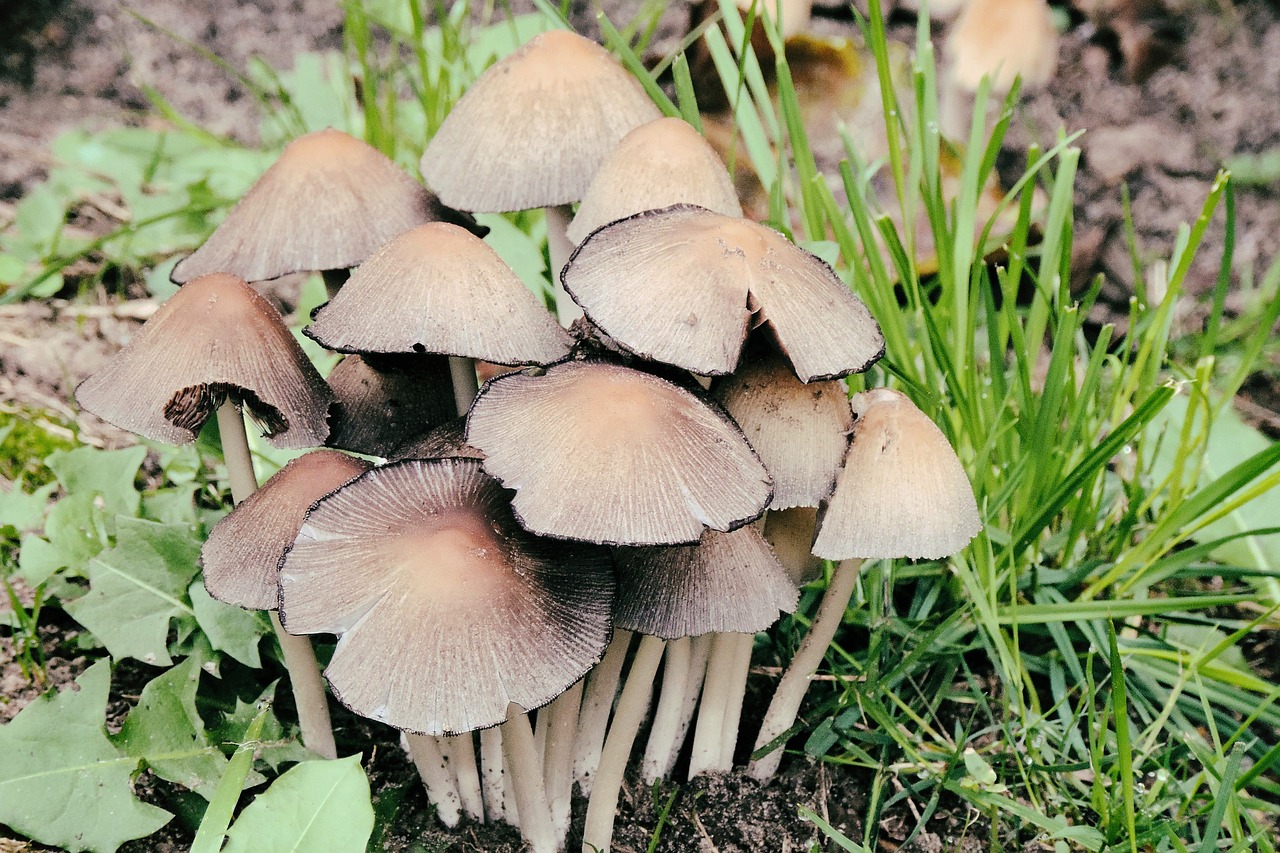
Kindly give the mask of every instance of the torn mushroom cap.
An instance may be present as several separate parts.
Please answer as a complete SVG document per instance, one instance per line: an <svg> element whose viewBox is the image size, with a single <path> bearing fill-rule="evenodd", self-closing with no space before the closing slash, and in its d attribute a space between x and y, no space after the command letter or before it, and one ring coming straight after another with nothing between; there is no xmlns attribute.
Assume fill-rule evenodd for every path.
<svg viewBox="0 0 1280 853"><path fill-rule="evenodd" d="M635 354L707 376L733 373L752 325L766 325L800 380L830 379L865 370L884 353L884 338L866 307L824 261L796 246L776 231L754 222L683 204L634 216L598 229L578 247L561 276L567 290L593 324Z"/></svg>
<svg viewBox="0 0 1280 853"><path fill-rule="evenodd" d="M448 360L443 355L414 355L363 358L357 355L348 355L331 372L327 380L337 399L328 446L386 458L411 437L455 417L455 408Z"/></svg>
<svg viewBox="0 0 1280 853"><path fill-rule="evenodd" d="M544 364L567 357L572 340L519 278L486 243L463 229L444 223L430 223L401 234L369 258L352 275L332 301L318 309L305 333L326 347L345 352L380 353L437 352L505 364Z"/></svg>
<svg viewBox="0 0 1280 853"><path fill-rule="evenodd" d="M330 129L307 134L291 142L200 248L174 267L171 278L182 284L198 276L216 272L230 272L255 282L295 272L350 268L364 261L374 250L402 232L429 221L444 220L479 228L470 217L448 209L432 194L379 151L344 132Z"/></svg>
<svg viewBox="0 0 1280 853"><path fill-rule="evenodd" d="M888 389L878 389L855 395L851 403L856 417L851 445L831 499L822 510L813 554L831 560L889 558L937 559L951 555L962 549L982 528L971 485L953 449L937 426L902 393Z"/></svg>
<svg viewBox="0 0 1280 853"><path fill-rule="evenodd" d="M506 212L580 201L604 158L630 130L662 115L635 79L604 48L572 32L557 30L539 34L511 55L488 68L456 104L424 152L420 166L427 183L449 204L470 211Z"/></svg>
<svg viewBox="0 0 1280 853"><path fill-rule="evenodd" d="M1000 92L1008 91L1018 75L1028 87L1044 84L1053 76L1057 66L1058 38L1051 10L1045 0L972 0L961 13L947 41L947 47L951 56L951 73L955 81L970 91L976 91L984 75L989 76L994 90Z"/></svg>
<svg viewBox="0 0 1280 853"><path fill-rule="evenodd" d="M407 460L375 469L316 503L281 566L281 619L291 633L333 632L342 635L325 674L339 700L354 712L408 731L437 735L459 733L503 723L511 701L529 711L550 701L598 662L609 639L614 583L607 551L596 547L538 539L522 531L511 515L507 493L471 459Z"/></svg>
<svg viewBox="0 0 1280 853"><path fill-rule="evenodd" d="M847 390L841 380L818 381L807 384L799 382L781 356L769 350L754 355L746 366L715 384L713 395L733 417L773 478L775 489L770 511L799 506L816 506L829 496L848 446L852 423Z"/></svg>
<svg viewBox="0 0 1280 853"><path fill-rule="evenodd" d="M174 294L107 365L78 386L75 397L83 408L118 426L154 440L180 445L194 440L203 425L226 398L241 403L264 428L267 440L284 449L322 446L329 433L327 418L333 395L273 307L242 280L229 274L212 274L194 280Z"/></svg>
<svg viewBox="0 0 1280 853"><path fill-rule="evenodd" d="M288 463L214 526L202 548L205 587L211 596L226 603L257 610L275 610L278 602L278 567L287 549L293 542L312 503L368 470L372 464L332 450L317 450L306 454Z"/></svg>
<svg viewBox="0 0 1280 853"><path fill-rule="evenodd" d="M733 182L718 154L694 128L680 118L664 117L645 124L627 134L600 167L566 233L574 244L579 243L593 231L611 222L648 210L663 208L679 203L691 203L728 216L741 217L742 211Z"/></svg>
<svg viewBox="0 0 1280 853"><path fill-rule="evenodd" d="M793 613L799 593L766 542L752 525L727 533L707 531L696 545L615 549L618 589L615 622L616 627L670 639L720 632L754 633L765 630L777 620L780 611Z"/></svg>
<svg viewBox="0 0 1280 853"><path fill-rule="evenodd" d="M730 419L685 390L657 377L611 364L568 361L541 371L510 374L487 383L478 394L468 418L467 441L486 454L484 468L516 492L512 506L524 527L538 534L610 544L652 545L696 542L705 528L730 531L760 516L773 491L767 472Z"/></svg>

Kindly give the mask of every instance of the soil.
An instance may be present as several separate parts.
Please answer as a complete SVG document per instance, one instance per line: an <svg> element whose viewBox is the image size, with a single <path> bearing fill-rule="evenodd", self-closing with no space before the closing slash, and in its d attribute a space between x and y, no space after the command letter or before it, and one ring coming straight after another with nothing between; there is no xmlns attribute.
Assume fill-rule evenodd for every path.
<svg viewBox="0 0 1280 853"><path fill-rule="evenodd" d="M1104 276L1099 321L1125 315L1133 266L1124 231L1121 186L1129 187L1137 253L1145 261L1170 253L1180 224L1196 218L1216 171L1233 158L1280 150L1280 11L1273 0L1192 4L1190 0L1104 0L1089 11L1063 9L1071 24L1061 38L1058 73L1046 87L1025 94L998 166L1006 183L1021 173L1027 143L1052 144L1060 128L1086 130L1076 192L1076 286ZM174 3L163 0L51 0L0 5L0 226L10 220L14 203L48 172L50 140L67 128L95 129L150 122L147 91L152 88L195 124L252 144L257 125L254 100L234 76L200 54L206 49L239 71L255 56L283 69L302 51L342 49L342 10L333 0L245 0L235 3ZM805 805L857 840L871 777L844 766L789 760L781 780L766 788L737 773L649 790L630 779L622 800L615 849L622 851L805 851L819 835L797 817L796 805ZM148 299L125 302L104 293L100 304L32 303L0 308L0 411L40 409L80 425L80 439L107 447L129 443L128 435L73 410L70 392L155 309ZM396 825L381 841L386 850L516 851L520 838L508 828L465 825L447 834L435 825L421 785L392 731L341 715L337 722L354 748L364 749L376 798L399 801ZM886 814L879 828L881 846L906 851L965 851L988 847L987 826L957 803L944 801L907 847L922 805L907 796ZM1280 253L1280 180L1239 185L1233 281L1256 281ZM70 681L87 666L72 644L74 622L46 609L40 630L52 686ZM15 660L14 638L0 630L0 721L7 720L48 686L30 683ZM1274 375L1258 374L1245 386L1243 414L1280 436L1280 397ZM1220 212L1187 279L1190 294L1204 294L1215 282L1222 245ZM157 835L125 850L185 850L191 829L177 819ZM816 4L818 30L851 33L852 14L829 0ZM180 812L181 792L144 774L137 784L144 798ZM687 25L688 6L674 2L664 17L656 46L669 48ZM113 701L138 693L149 672L118 669ZM896 34L910 40L914 13L900 8L892 16ZM586 33L595 30L590 5L578 0L572 16ZM641 3L608 4L615 20L623 19ZM1248 296L1235 287L1227 306L1241 311ZM659 813L671 797L671 810L659 833ZM287 283L279 304L290 309Z"/></svg>

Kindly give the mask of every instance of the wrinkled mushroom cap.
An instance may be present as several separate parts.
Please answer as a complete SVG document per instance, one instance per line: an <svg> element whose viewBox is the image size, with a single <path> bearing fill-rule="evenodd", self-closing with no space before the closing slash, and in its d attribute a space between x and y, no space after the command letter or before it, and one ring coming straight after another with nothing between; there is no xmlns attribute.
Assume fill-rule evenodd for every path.
<svg viewBox="0 0 1280 853"><path fill-rule="evenodd" d="M241 279L228 274L213 274L192 281L171 297L113 359L76 388L76 400L87 410L116 425L151 439L177 445L194 440L205 422L227 398L242 404L265 430L266 439L279 448L303 448L323 445L329 431L327 418L333 395L283 322L278 312Z"/></svg>
<svg viewBox="0 0 1280 853"><path fill-rule="evenodd" d="M550 701L598 662L609 639L614 582L607 551L589 546L540 540L522 531L511 516L506 492L471 459L398 462L373 470L315 504L281 567L281 619L291 633L329 632L342 635L325 674L338 700L357 713L404 730L433 735L455 734L502 723L512 701L529 711Z"/></svg>
<svg viewBox="0 0 1280 853"><path fill-rule="evenodd" d="M1057 67L1058 36L1047 0L972 0L962 11L946 43L951 57L951 72L956 82L969 91L976 91L984 75L989 75L993 89L998 92L1007 92L1019 75L1028 88L1044 84L1052 77Z"/></svg>
<svg viewBox="0 0 1280 853"><path fill-rule="evenodd" d="M638 82L602 47L572 32L557 30L543 33L485 71L456 104L424 152L420 166L427 183L449 204L468 211L506 212L580 201L604 158L630 130L661 115Z"/></svg>
<svg viewBox="0 0 1280 853"><path fill-rule="evenodd" d="M822 511L812 553L829 560L887 558L939 559L959 552L982 528L971 486L957 456L938 427L904 395L891 389L877 389L856 395L851 402L855 420L853 438L832 497Z"/></svg>
<svg viewBox="0 0 1280 853"><path fill-rule="evenodd" d="M453 418L455 411L448 359L442 356L430 355L366 358L349 354L330 373L327 380L337 399L328 446L386 458L410 438Z"/></svg>

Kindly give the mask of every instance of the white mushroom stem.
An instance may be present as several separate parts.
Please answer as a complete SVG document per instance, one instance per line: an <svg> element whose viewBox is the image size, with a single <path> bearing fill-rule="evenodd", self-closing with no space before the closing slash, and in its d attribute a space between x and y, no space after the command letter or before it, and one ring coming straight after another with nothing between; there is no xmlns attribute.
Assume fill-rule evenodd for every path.
<svg viewBox="0 0 1280 853"><path fill-rule="evenodd" d="M737 743L741 716L754 644L755 634L732 634L732 658L728 692L725 702L721 736L720 758L716 770L727 771L732 768L734 755Z"/></svg>
<svg viewBox="0 0 1280 853"><path fill-rule="evenodd" d="M540 758L535 750L533 733L528 716L513 705L510 719L503 726L502 741L505 765L512 784L519 814L521 835L535 853L554 853L558 849L539 768Z"/></svg>
<svg viewBox="0 0 1280 853"><path fill-rule="evenodd" d="M558 844L562 846L567 835L571 820L574 742L583 692L583 681L579 680L540 712L539 725L545 713L547 720L547 730L543 766L543 773L552 820Z"/></svg>
<svg viewBox="0 0 1280 853"><path fill-rule="evenodd" d="M303 744L317 754L328 759L336 758L337 754L324 685L310 638L288 634L283 628L277 612L272 610L269 615L281 648L295 698ZM236 404L228 400L219 405L216 415L234 504L239 504L257 490L258 484L249 448L243 415Z"/></svg>
<svg viewBox="0 0 1280 853"><path fill-rule="evenodd" d="M699 706L688 775L689 779L719 769L725 711L732 682L732 666L734 658L734 636L727 633L716 633L713 638L708 660L702 695Z"/></svg>
<svg viewBox="0 0 1280 853"><path fill-rule="evenodd" d="M555 299L557 316L561 325L567 329L576 319L584 315L582 309L573 301L564 288L560 275L567 263L575 247L566 233L574 214L569 204L545 208L545 218L552 285Z"/></svg>
<svg viewBox="0 0 1280 853"><path fill-rule="evenodd" d="M694 718L702 692L707 668L707 664L714 634L704 634L691 639L690 650L690 664L687 684L684 693L678 726L663 774L664 778L670 777Z"/></svg>
<svg viewBox="0 0 1280 853"><path fill-rule="evenodd" d="M663 671L662 686L641 767L642 779L649 785L667 775L669 758L676 749L675 741L680 725L685 693L689 686L689 671L691 659L691 640L687 637L672 640L667 643Z"/></svg>
<svg viewBox="0 0 1280 853"><path fill-rule="evenodd" d="M776 688L753 748L754 753L787 732L794 723L811 679L824 659L826 652L840 625L857 580L862 560L855 557L838 563L816 615L800 647ZM771 780L776 773L783 754L783 744L778 744L772 751L750 763L747 772L760 781Z"/></svg>
<svg viewBox="0 0 1280 853"><path fill-rule="evenodd" d="M449 355L448 359L455 401L456 412L460 416L466 416L478 391L478 379L476 370L475 359Z"/></svg>
<svg viewBox="0 0 1280 853"><path fill-rule="evenodd" d="M447 827L452 828L459 824L461 812L461 800L438 739L429 735L405 733L405 739L408 750L427 790L429 802L436 807L438 819Z"/></svg>
<svg viewBox="0 0 1280 853"><path fill-rule="evenodd" d="M480 731L481 761L481 770L485 810L490 821L498 821L505 820L513 825L519 825L508 813L505 800L505 784L503 763L501 730L498 726Z"/></svg>
<svg viewBox="0 0 1280 853"><path fill-rule="evenodd" d="M665 645L665 640L649 635L642 635L603 748L593 790L589 799L585 822L582 852L609 851L619 796L626 767L636 735L648 709L653 684Z"/></svg>
<svg viewBox="0 0 1280 853"><path fill-rule="evenodd" d="M439 738L441 750L452 771L463 810L471 819L481 823L485 822L485 814L480 777L477 765L474 742L471 733Z"/></svg>
<svg viewBox="0 0 1280 853"><path fill-rule="evenodd" d="M591 795L609 720L621 675L633 634L626 630L616 630L601 662L588 675L579 718L575 749L574 776L585 796Z"/></svg>

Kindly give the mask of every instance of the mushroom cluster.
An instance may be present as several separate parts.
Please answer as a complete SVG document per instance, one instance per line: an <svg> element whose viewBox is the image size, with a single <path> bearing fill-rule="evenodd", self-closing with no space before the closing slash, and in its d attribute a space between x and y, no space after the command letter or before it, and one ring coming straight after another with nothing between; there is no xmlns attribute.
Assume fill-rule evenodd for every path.
<svg viewBox="0 0 1280 853"><path fill-rule="evenodd" d="M583 850L609 849L619 788L656 684L660 686L642 769L647 780L669 776L686 753L691 775L731 768L754 637L794 606L819 557L843 560L838 579L857 572L856 558L952 554L978 530L972 494L953 455L934 477L922 466L951 452L904 396L884 389L850 400L841 378L868 369L884 352L878 324L831 267L771 228L743 218L725 167L693 128L659 114L635 80L600 46L567 32L544 33L481 75L426 147L421 169L438 197L363 144L332 129L295 141L198 251L174 269L184 285L113 362L77 390L83 407L151 438L187 442L217 410L237 507L213 530L202 554L209 593L228 602L275 611L286 658L314 633L339 637L324 675L335 698L353 711L401 730L442 820L503 820L516 824L536 852L564 847L575 781L589 798ZM560 325L485 242L470 212L522 209L545 205ZM324 384L276 314L246 283L300 270L323 271L331 294L304 334L345 356ZM305 744L328 757L337 754L314 656L290 667ZM241 411L282 447L316 447L257 488ZM799 699L791 686L759 736L766 745L790 728ZM936 490L928 505L899 506L911 477ZM834 627L815 622L811 638L820 660ZM961 513L938 530L924 517L942 505ZM783 681L803 686L814 666L806 656ZM507 369L480 386L477 361ZM862 481L903 487L882 497ZM144 385L144 374L167 374L164 387ZM501 151L489 151L475 139L501 140Z"/></svg>

